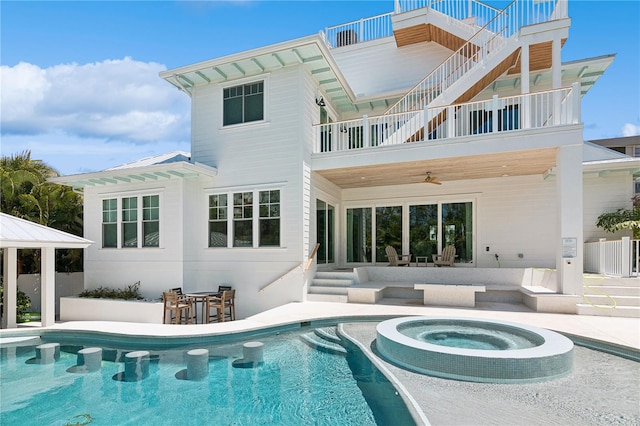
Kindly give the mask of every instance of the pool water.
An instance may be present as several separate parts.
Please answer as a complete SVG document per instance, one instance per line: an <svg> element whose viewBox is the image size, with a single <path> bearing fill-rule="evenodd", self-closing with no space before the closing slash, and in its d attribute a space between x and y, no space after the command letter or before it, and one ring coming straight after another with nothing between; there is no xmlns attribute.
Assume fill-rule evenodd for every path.
<svg viewBox="0 0 640 426"><path fill-rule="evenodd" d="M423 342L443 346L467 349L490 350L507 350L531 348L537 346L539 342L534 341L522 332L517 333L505 328L491 328L474 325L439 324L419 323L408 326L399 327L398 331L407 336Z"/></svg>
<svg viewBox="0 0 640 426"><path fill-rule="evenodd" d="M396 418L403 422L409 421L408 412L388 380L360 354L353 357L331 354L313 349L300 340L300 330L225 343L191 345L167 350L154 350L142 347L109 350L104 341L99 345L62 339L54 340L61 344L60 359L54 364L42 365L34 363L35 347L43 341L37 340L28 346L3 346L0 355L0 412L3 424L19 424L58 425L90 423L94 425L154 424L295 425L309 424L322 425L365 425L384 424L386 419ZM144 380L133 382L117 380L124 370L123 354L132 350L148 350L152 353L149 374ZM186 366L185 352L196 347L209 349L209 377L202 381L179 380ZM88 346L101 346L103 350L102 371L93 373L79 374L67 371L77 363L77 351ZM242 344L251 340L264 342L264 363L256 368L235 368L231 363L242 356ZM349 364L354 362L358 364L355 376ZM397 401L388 412L388 399ZM366 392L373 387L376 392Z"/></svg>

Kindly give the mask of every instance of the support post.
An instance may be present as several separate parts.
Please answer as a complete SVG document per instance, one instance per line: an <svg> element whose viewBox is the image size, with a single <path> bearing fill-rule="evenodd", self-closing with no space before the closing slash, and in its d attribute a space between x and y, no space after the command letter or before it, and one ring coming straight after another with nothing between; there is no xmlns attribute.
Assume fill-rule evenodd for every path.
<svg viewBox="0 0 640 426"><path fill-rule="evenodd" d="M631 264L632 266L631 259L631 243L629 237L622 237L622 260L621 258L622 264L622 277L627 278L631 277Z"/></svg>
<svg viewBox="0 0 640 426"><path fill-rule="evenodd" d="M572 85L572 111L571 124L579 124L581 119L581 87L579 82L574 82Z"/></svg>
<svg viewBox="0 0 640 426"><path fill-rule="evenodd" d="M55 247L43 247L41 250L41 306L41 323L42 327L54 325L55 321Z"/></svg>
<svg viewBox="0 0 640 426"><path fill-rule="evenodd" d="M583 210L582 141L578 139L575 144L557 147L556 156L557 174L556 180L557 230L556 268L559 289L563 294L576 295L582 295L583 253L584 249L583 238ZM564 242L571 239L575 239L576 245L574 254L567 255ZM580 139L580 133L575 136Z"/></svg>
<svg viewBox="0 0 640 426"><path fill-rule="evenodd" d="M368 123L368 117L365 113L365 115L363 115L363 147L371 147L370 129Z"/></svg>
<svg viewBox="0 0 640 426"><path fill-rule="evenodd" d="M493 132L497 132L502 130L498 128L499 118L498 120L499 108L499 104L498 95L493 95L492 98L492 127L491 131Z"/></svg>
<svg viewBox="0 0 640 426"><path fill-rule="evenodd" d="M14 328L17 326L16 321L17 299L17 248L8 247L3 249L3 269L4 273L3 282L4 283L3 308L2 328Z"/></svg>
<svg viewBox="0 0 640 426"><path fill-rule="evenodd" d="M556 36L552 41L552 89L560 89L562 84L561 77L561 70L562 66L561 59L561 40L559 36ZM553 121L554 125L560 125L560 120L561 96L560 92L553 92Z"/></svg>

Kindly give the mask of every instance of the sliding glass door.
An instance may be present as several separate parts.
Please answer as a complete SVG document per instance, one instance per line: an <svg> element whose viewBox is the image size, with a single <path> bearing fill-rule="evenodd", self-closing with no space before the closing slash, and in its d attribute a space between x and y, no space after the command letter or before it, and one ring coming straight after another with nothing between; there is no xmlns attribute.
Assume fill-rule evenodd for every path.
<svg viewBox="0 0 640 426"><path fill-rule="evenodd" d="M456 248L457 257L456 262L465 263L469 263L473 261L472 228L472 221L473 215L471 202L465 202L461 203L442 203L442 236L443 246L452 245Z"/></svg>
<svg viewBox="0 0 640 426"><path fill-rule="evenodd" d="M428 205L413 205L409 206L409 242L410 252L414 256L426 256L429 261L432 259L432 255L438 253L438 204L430 204Z"/></svg>
<svg viewBox="0 0 640 426"><path fill-rule="evenodd" d="M376 263L383 264L388 261L385 250L386 246L393 246L398 253L411 253L413 262L416 256L425 256L430 261L433 254L441 253L444 247L451 244L455 247L457 256L456 263L473 264L473 202L436 202L429 204L405 204L393 206L346 208L346 263ZM372 250L372 241L375 245Z"/></svg>
<svg viewBox="0 0 640 426"><path fill-rule="evenodd" d="M372 208L349 208L346 214L346 261L349 263L368 263L372 262Z"/></svg>
<svg viewBox="0 0 640 426"><path fill-rule="evenodd" d="M316 219L316 229L317 241L320 245L317 254L317 263L320 264L335 263L335 207L321 200L317 200Z"/></svg>

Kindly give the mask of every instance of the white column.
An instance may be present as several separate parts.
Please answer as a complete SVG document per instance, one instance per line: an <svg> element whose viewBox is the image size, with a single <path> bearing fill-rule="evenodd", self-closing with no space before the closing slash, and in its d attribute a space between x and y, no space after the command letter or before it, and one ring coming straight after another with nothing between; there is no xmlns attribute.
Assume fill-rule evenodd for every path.
<svg viewBox="0 0 640 426"><path fill-rule="evenodd" d="M3 311L2 328L16 328L17 292L17 248L3 248L3 268L4 274L3 281L4 285L3 306Z"/></svg>
<svg viewBox="0 0 640 426"><path fill-rule="evenodd" d="M583 257L583 187L582 164L582 143L574 145L562 146L557 149L556 158L557 178L556 185L556 202L557 208L556 261L558 288L563 294L582 295ZM564 257L566 249L563 245L564 240L575 237L577 246L576 257Z"/></svg>
<svg viewBox="0 0 640 426"><path fill-rule="evenodd" d="M55 247L43 247L41 250L41 325L44 327L53 325L55 322Z"/></svg>
<svg viewBox="0 0 640 426"><path fill-rule="evenodd" d="M552 42L552 89L558 89L562 86L561 75L561 40L557 35ZM561 98L560 93L554 93L553 98L554 103L553 108L554 124L559 126L560 122Z"/></svg>

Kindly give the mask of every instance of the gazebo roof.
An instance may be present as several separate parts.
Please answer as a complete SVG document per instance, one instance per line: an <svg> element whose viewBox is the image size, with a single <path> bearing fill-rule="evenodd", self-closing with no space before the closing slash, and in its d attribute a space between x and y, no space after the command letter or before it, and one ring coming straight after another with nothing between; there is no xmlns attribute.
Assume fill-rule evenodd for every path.
<svg viewBox="0 0 640 426"><path fill-rule="evenodd" d="M0 248L42 248L46 247L63 248L86 248L94 242L59 230L58 230L41 225L0 212Z"/></svg>

